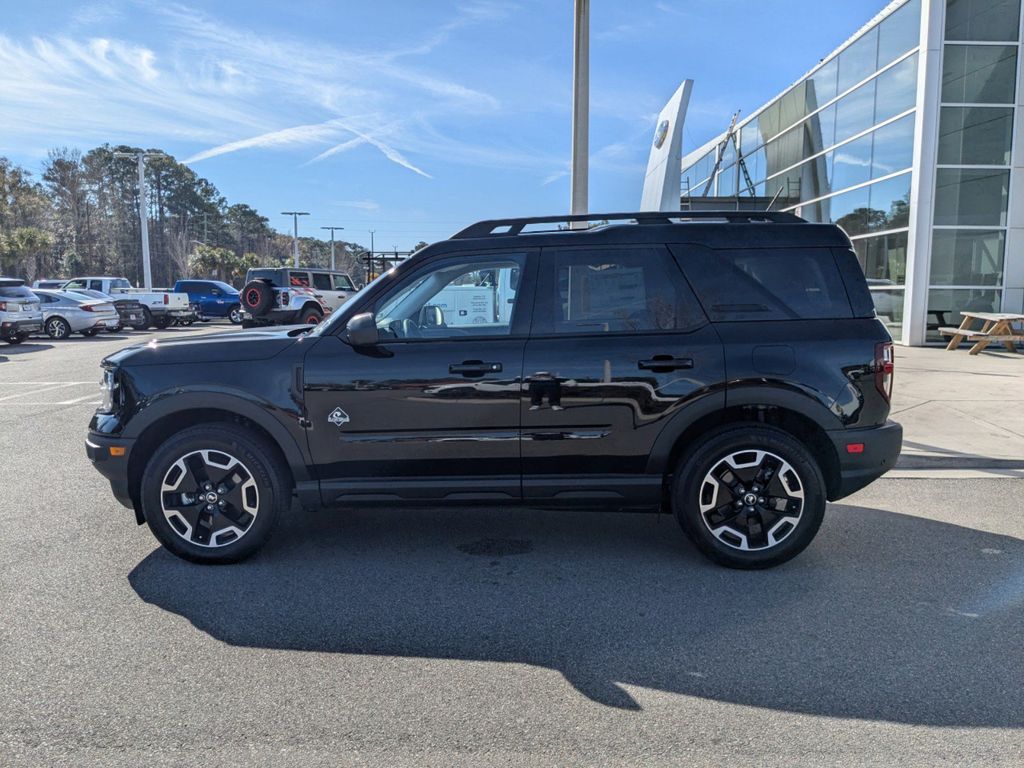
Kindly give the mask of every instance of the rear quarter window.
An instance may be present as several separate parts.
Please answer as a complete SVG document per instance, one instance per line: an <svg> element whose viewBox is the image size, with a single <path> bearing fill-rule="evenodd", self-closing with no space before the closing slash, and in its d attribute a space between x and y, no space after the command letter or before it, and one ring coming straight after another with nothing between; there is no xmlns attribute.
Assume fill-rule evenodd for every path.
<svg viewBox="0 0 1024 768"><path fill-rule="evenodd" d="M717 322L738 321L828 319L852 318L853 314L845 286L830 248L710 249L702 246L674 245L673 252L710 319Z"/></svg>
<svg viewBox="0 0 1024 768"><path fill-rule="evenodd" d="M28 288L24 286L0 286L0 298L21 299L35 299L35 294Z"/></svg>

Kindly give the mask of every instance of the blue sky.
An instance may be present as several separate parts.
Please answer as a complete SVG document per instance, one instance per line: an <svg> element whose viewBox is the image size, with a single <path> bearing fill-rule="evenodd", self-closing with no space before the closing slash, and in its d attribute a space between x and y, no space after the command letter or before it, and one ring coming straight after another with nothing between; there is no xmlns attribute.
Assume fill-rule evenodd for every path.
<svg viewBox="0 0 1024 768"><path fill-rule="evenodd" d="M104 142L163 148L213 182L230 201L252 204L283 232L291 228L281 210L310 210L300 224L304 234L318 234L322 225L346 226L343 238L369 245L368 229L375 229L378 249L441 239L470 221L488 217L558 213L568 208L571 95L572 0L298 0L294 2L76 2L0 0L0 153L37 172L48 148L67 145L85 150ZM733 110L751 111L795 80L881 9L884 0L593 0L591 14L591 211L636 208L655 116L684 77L696 80L683 141L686 152L725 128Z"/></svg>

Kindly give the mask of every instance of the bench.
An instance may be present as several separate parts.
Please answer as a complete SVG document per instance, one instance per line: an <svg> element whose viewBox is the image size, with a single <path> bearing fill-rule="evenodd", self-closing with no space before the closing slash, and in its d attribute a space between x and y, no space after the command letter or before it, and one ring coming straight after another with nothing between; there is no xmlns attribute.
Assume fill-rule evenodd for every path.
<svg viewBox="0 0 1024 768"><path fill-rule="evenodd" d="M1024 329L1014 327L1014 323L1024 323L1024 314L961 311L963 318L960 327L940 327L938 330L940 334L951 337L946 349L955 351L964 340L975 342L968 353L975 356L993 342L1002 342L1008 351L1017 352L1015 342L1024 342ZM979 320L982 324L980 328L973 327Z"/></svg>

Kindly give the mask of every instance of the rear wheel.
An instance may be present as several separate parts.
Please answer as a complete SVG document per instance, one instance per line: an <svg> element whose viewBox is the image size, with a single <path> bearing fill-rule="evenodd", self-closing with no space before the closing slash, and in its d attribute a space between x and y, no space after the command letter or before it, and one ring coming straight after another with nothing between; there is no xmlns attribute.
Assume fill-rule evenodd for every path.
<svg viewBox="0 0 1024 768"><path fill-rule="evenodd" d="M14 334L9 336L3 337L3 341L9 344L14 345L20 344L28 338L29 334Z"/></svg>
<svg viewBox="0 0 1024 768"><path fill-rule="evenodd" d="M46 333L53 339L65 339L69 337L72 331L67 321L59 317L51 317L46 321L45 326Z"/></svg>
<svg viewBox="0 0 1024 768"><path fill-rule="evenodd" d="M155 328L161 330L168 328L173 323L173 319L167 316L160 316L152 320L152 323Z"/></svg>
<svg viewBox="0 0 1024 768"><path fill-rule="evenodd" d="M152 325L153 321L152 314L148 308L144 307L142 309L142 316L139 322L132 326L134 330L140 331L147 330Z"/></svg>
<svg viewBox="0 0 1024 768"><path fill-rule="evenodd" d="M323 317L322 311L316 307L308 306L303 308L300 314L302 324L307 324L314 325L319 323Z"/></svg>
<svg viewBox="0 0 1024 768"><path fill-rule="evenodd" d="M229 309L228 318L232 324L237 325L242 323L241 307L238 305L234 305Z"/></svg>
<svg viewBox="0 0 1024 768"><path fill-rule="evenodd" d="M823 518L826 500L825 484L819 467L806 447L788 434L772 427L752 425L743 427L728 427L712 433L681 459L674 478L672 494L673 509L682 528L706 556L725 566L746 569L767 568L786 562L807 547L817 532Z"/></svg>
<svg viewBox="0 0 1024 768"><path fill-rule="evenodd" d="M143 510L148 524L155 536L168 550L185 559L202 563L220 563L235 562L249 556L264 544L269 537L278 516L286 511L291 498L286 469L272 447L264 439L241 427L220 423L217 427L203 426L188 429L169 438L150 458L143 475L141 489Z"/></svg>

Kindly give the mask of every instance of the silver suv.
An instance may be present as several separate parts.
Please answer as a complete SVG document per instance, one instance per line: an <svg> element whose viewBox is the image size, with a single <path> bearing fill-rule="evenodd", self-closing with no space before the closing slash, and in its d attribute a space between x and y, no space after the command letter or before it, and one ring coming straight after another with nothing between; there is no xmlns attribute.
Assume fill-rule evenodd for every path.
<svg viewBox="0 0 1024 768"><path fill-rule="evenodd" d="M43 318L39 300L25 284L24 280L8 278L0 278L0 339L10 344L19 344L32 334L43 330Z"/></svg>
<svg viewBox="0 0 1024 768"><path fill-rule="evenodd" d="M264 325L317 324L356 292L351 279L346 273L318 270L283 268L257 268L248 271L245 285L241 291L242 321L243 328Z"/></svg>

